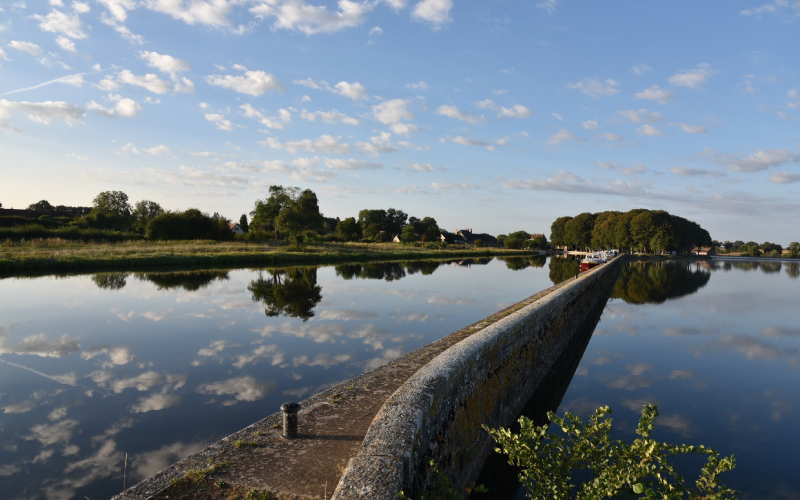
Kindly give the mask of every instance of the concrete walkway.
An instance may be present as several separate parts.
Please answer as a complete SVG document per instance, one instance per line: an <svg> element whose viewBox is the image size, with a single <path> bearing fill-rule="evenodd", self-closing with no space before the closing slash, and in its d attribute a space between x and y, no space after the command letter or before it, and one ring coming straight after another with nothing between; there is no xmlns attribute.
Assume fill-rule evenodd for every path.
<svg viewBox="0 0 800 500"><path fill-rule="evenodd" d="M281 414L276 413L226 438L162 471L120 494L114 499L141 500L161 498L178 499L227 499L239 494L241 499L251 490L265 491L273 495L255 498L327 499L331 497L349 459L355 456L373 419L386 400L414 373L446 349L483 328L561 287L563 283L538 293L508 308L403 356L381 367L329 389L302 402L298 438L290 441L281 437ZM203 471L207 474L186 474L191 470ZM218 464L212 472L209 466Z"/></svg>

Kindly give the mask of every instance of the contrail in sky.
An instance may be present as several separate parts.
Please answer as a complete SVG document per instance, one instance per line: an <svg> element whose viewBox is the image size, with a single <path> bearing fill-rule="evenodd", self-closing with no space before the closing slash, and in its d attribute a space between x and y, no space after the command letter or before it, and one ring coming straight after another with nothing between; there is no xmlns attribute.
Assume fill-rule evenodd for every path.
<svg viewBox="0 0 800 500"><path fill-rule="evenodd" d="M71 77L87 75L94 74L99 72L108 71L103 69L94 71L79 73L68 75L52 80L41 83L33 86L15 90L10 91L0 94L0 96L5 96L17 93L36 89L56 83L61 82Z"/></svg>

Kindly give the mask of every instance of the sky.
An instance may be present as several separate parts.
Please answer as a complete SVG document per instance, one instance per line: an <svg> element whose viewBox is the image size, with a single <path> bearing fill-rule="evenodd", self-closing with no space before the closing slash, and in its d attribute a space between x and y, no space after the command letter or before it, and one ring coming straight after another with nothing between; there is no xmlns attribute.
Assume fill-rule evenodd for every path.
<svg viewBox="0 0 800 500"><path fill-rule="evenodd" d="M642 1L504 0L338 0L49 0L0 2L0 204L19 209L42 199L56 204L88 206L99 191L121 190L133 201L154 200L167 209L197 208L238 220L275 184L313 189L325 216L346 218L365 208L397 208L417 217L433 216L445 230L464 228L496 234L522 230L547 233L555 217L608 210L662 209L700 223L717 240L799 241L800 197L800 0Z"/></svg>

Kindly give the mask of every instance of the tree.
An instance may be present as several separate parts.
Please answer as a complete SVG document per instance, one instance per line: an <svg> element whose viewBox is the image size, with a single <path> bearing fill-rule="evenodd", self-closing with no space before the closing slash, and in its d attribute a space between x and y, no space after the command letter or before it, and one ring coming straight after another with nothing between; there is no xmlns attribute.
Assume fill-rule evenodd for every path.
<svg viewBox="0 0 800 500"><path fill-rule="evenodd" d="M529 234L525 231L515 231L517 232L510 233L504 240L503 244L506 248L513 249L521 249L525 245L529 238Z"/></svg>
<svg viewBox="0 0 800 500"><path fill-rule="evenodd" d="M215 219L197 209L189 209L183 212L163 212L149 221L146 226L145 238L156 240L179 240L198 239L229 240L234 238L229 226L229 220L223 217Z"/></svg>
<svg viewBox="0 0 800 500"><path fill-rule="evenodd" d="M565 236L567 244L572 247L579 248L589 248L591 245L591 232L594 219L593 214L587 213L583 213L568 221L565 225Z"/></svg>
<svg viewBox="0 0 800 500"><path fill-rule="evenodd" d="M30 205L28 207L29 210L44 211L53 211L54 207L46 200L42 200L38 202Z"/></svg>
<svg viewBox="0 0 800 500"><path fill-rule="evenodd" d="M280 211L274 222L276 230L288 233L291 240L295 242L297 249L303 241L302 233L306 231L317 231L322 223L322 216L319 210L317 195L312 191L307 189L297 194L293 193L290 199Z"/></svg>
<svg viewBox="0 0 800 500"><path fill-rule="evenodd" d="M800 243L796 242L791 242L789 246L788 247L789 252L789 256L793 258L797 258L800 253Z"/></svg>
<svg viewBox="0 0 800 500"><path fill-rule="evenodd" d="M525 416L519 418L520 431L516 434L505 428L493 429L483 426L500 447L495 451L508 454L509 463L522 469L518 478L526 486L528 499L540 500L597 499L601 498L690 499L700 498L721 500L738 498L736 492L722 485L719 480L720 474L735 469L735 457L720 457L718 452L704 446L671 445L651 439L658 413L657 406L648 404L643 409L636 433L640 436L631 443L611 439L611 409L607 406L598 408L586 424L578 417L567 412L563 418L550 411L547 418L564 435L547 432L550 424L539 426ZM670 459L682 455L707 455L707 461L694 485L690 485L676 471ZM588 469L590 480L575 488L575 472Z"/></svg>
<svg viewBox="0 0 800 500"><path fill-rule="evenodd" d="M401 242L406 243L412 243L416 241L416 228L412 225L408 225L403 228L401 234L400 238Z"/></svg>
<svg viewBox="0 0 800 500"><path fill-rule="evenodd" d="M255 228L271 231L275 230L275 220L282 209L300 194L300 188L294 187L285 187L277 185L272 185L269 189L269 195L266 200L256 200L254 210L250 212L251 218L251 225Z"/></svg>
<svg viewBox="0 0 800 500"><path fill-rule="evenodd" d="M551 226L551 231L550 240L553 245L560 246L569 246L567 242L566 235L566 224L573 218L568 216L564 216L566 217L561 217L555 220Z"/></svg>
<svg viewBox="0 0 800 500"><path fill-rule="evenodd" d="M240 217L239 221L239 225L240 227L245 233L249 231L248 219L246 214L242 214Z"/></svg>
<svg viewBox="0 0 800 500"><path fill-rule="evenodd" d="M428 226L421 239L424 242L433 242L440 241L440 237L441 233L438 227L434 225L430 225L432 226Z"/></svg>
<svg viewBox="0 0 800 500"><path fill-rule="evenodd" d="M399 234L404 226L407 224L408 215L400 209L390 208L386 212L386 227L383 229L391 234Z"/></svg>
<svg viewBox="0 0 800 500"><path fill-rule="evenodd" d="M165 211L161 207L157 202L142 200L135 204L132 214L136 228L141 231L144 231L148 222Z"/></svg>
<svg viewBox="0 0 800 500"><path fill-rule="evenodd" d="M336 227L336 232L344 239L348 241L354 241L359 239L361 235L361 229L353 216L339 222Z"/></svg>
<svg viewBox="0 0 800 500"><path fill-rule="evenodd" d="M124 217L130 216L132 212L132 208L128 201L128 197L124 192L118 191L103 191L96 196L93 201L93 208L99 211L113 214Z"/></svg>
<svg viewBox="0 0 800 500"><path fill-rule="evenodd" d="M475 247L478 248L482 248L484 243L482 239L475 239L474 242Z"/></svg>

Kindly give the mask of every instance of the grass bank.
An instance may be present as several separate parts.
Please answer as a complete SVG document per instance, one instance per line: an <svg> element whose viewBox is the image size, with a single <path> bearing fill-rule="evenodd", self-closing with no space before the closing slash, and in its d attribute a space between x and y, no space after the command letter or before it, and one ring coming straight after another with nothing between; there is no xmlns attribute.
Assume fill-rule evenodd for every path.
<svg viewBox="0 0 800 500"><path fill-rule="evenodd" d="M200 241L175 241L165 242L135 241L88 243L59 239L40 239L21 242L6 241L0 244L0 276L9 276L17 274L80 271L108 271L150 268L192 268L230 266L276 266L302 264L318 264L383 260L402 260L497 256L529 255L536 252L493 248L464 248L451 245L440 248L429 248L396 244L330 243L306 246L297 250L280 242L262 243Z"/></svg>

